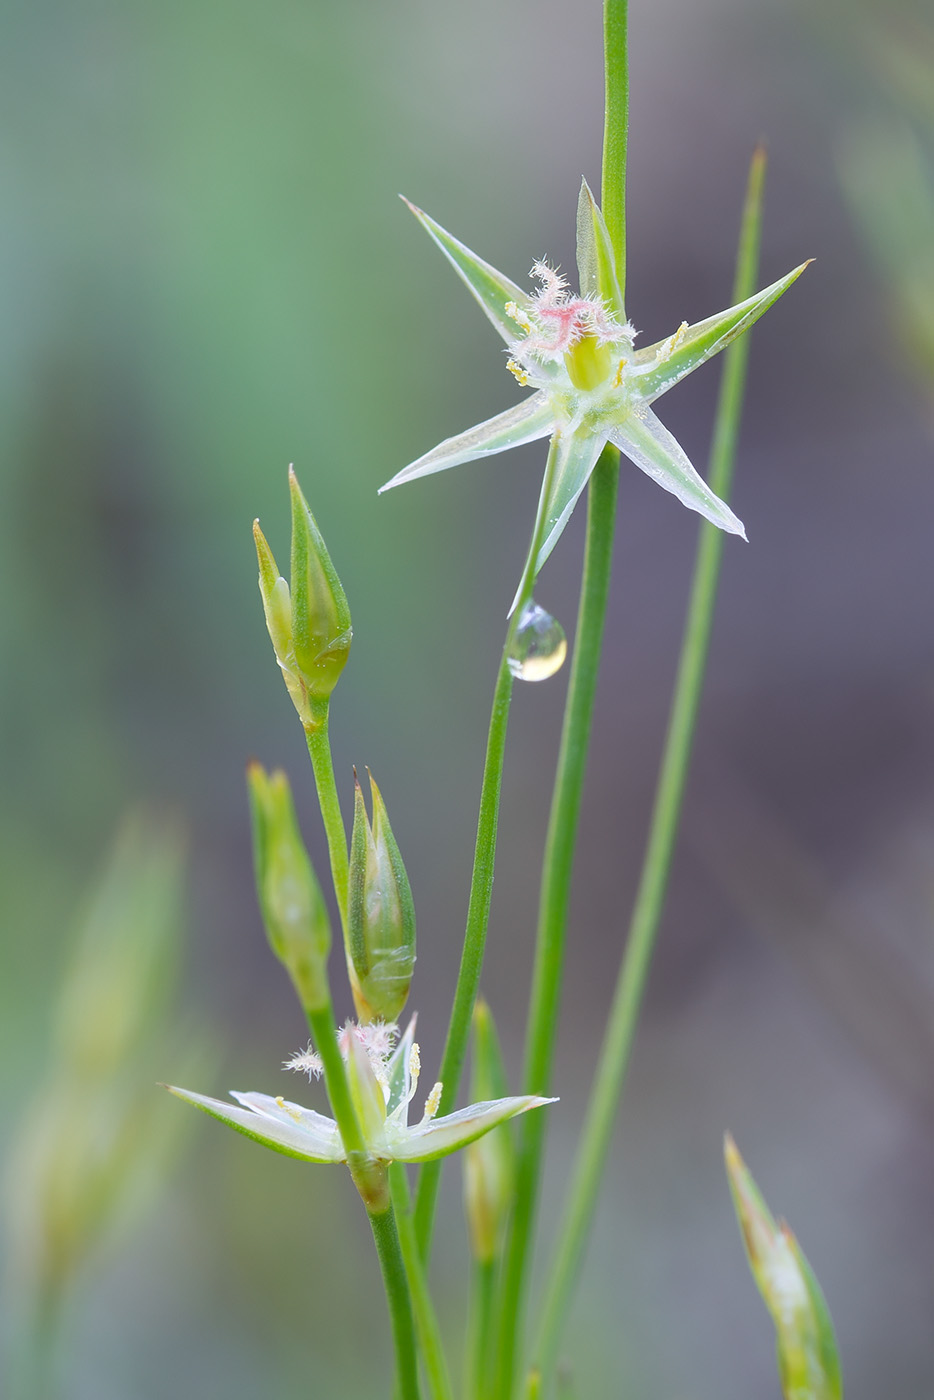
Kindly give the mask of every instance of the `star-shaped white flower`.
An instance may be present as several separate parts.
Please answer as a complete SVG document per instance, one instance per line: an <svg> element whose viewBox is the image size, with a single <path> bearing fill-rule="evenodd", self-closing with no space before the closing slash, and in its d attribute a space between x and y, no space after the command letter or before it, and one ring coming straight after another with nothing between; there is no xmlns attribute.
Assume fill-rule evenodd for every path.
<svg viewBox="0 0 934 1400"><path fill-rule="evenodd" d="M516 1115L557 1100L533 1096L519 1096L478 1103L436 1119L442 1085L436 1084L428 1096L421 1120L409 1127L408 1107L416 1092L420 1065L419 1048L414 1039L414 1016L395 1049L391 1049L396 1033L395 1026L345 1026L340 1033L340 1044L347 1068L351 1093L370 1159L377 1161L421 1162L444 1156L465 1146ZM270 1149L289 1156L316 1163L340 1163L348 1159L336 1121L283 1098L258 1093L230 1091L238 1106L174 1086L166 1086L173 1094ZM317 1072L316 1056L306 1053L294 1057L287 1067Z"/></svg>
<svg viewBox="0 0 934 1400"><path fill-rule="evenodd" d="M746 537L742 523L696 472L677 441L656 416L650 405L680 380L743 333L771 306L803 271L806 263L744 302L694 325L683 324L668 338L640 351L634 348L635 331L626 319L611 244L602 215L584 181L578 206L577 247L580 294L576 297L556 271L542 261L531 268L539 289L530 294L482 260L417 207L409 205L469 289L508 346L508 366L520 383L536 391L518 405L459 435L449 438L399 472L381 490L548 436L557 450L547 498L544 487L538 510L545 516L536 573L551 553L605 445L610 442L667 491L723 530Z"/></svg>

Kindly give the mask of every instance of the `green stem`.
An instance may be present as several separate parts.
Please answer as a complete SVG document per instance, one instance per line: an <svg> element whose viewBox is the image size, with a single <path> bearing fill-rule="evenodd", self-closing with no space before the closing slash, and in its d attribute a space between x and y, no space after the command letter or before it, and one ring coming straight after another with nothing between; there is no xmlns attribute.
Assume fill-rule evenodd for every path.
<svg viewBox="0 0 934 1400"><path fill-rule="evenodd" d="M536 951L526 1043L524 1093L546 1094L550 1081L559 1009L572 869L609 588L619 472L619 452L610 446L601 455L589 485L586 548L575 646L543 864ZM496 1393L506 1400L512 1391L517 1353L523 1328L525 1291L537 1203L547 1115L527 1114L521 1126L513 1214L506 1255L499 1315L499 1342Z"/></svg>
<svg viewBox="0 0 934 1400"><path fill-rule="evenodd" d="M552 1267L533 1356L545 1375L551 1372L596 1202L625 1076L668 881L707 658L724 538L718 529L703 522L672 705L645 857L627 940ZM729 499L748 353L748 337L743 337L726 352L708 478L713 491ZM753 294L757 267L765 154L759 149L753 156L741 229L733 299L738 302Z"/></svg>
<svg viewBox="0 0 934 1400"><path fill-rule="evenodd" d="M428 1286L415 1232L408 1183L404 1165L394 1162L390 1167L390 1186L402 1253L415 1315L415 1324L431 1392L435 1400L453 1400L453 1392L439 1324Z"/></svg>
<svg viewBox="0 0 934 1400"><path fill-rule="evenodd" d="M465 1400L488 1400L491 1392L492 1352L495 1339L495 1311L497 1272L497 1260L475 1260L472 1265L472 1284L468 1335L465 1362L465 1377L464 1392Z"/></svg>
<svg viewBox="0 0 934 1400"><path fill-rule="evenodd" d="M369 1218L379 1260L388 1304L396 1352L396 1393L400 1400L420 1400L415 1326L411 1298L394 1211L390 1203L385 1209L368 1211Z"/></svg>
<svg viewBox="0 0 934 1400"><path fill-rule="evenodd" d="M601 201L603 213L615 257L620 290L625 294L626 270L626 183L629 93L627 24L628 18L628 0L604 0L605 113Z"/></svg>
<svg viewBox="0 0 934 1400"><path fill-rule="evenodd" d="M351 1096L345 1066L338 1045L332 1006L329 998L325 1005L314 1009L306 1008L306 1013L316 1049L322 1063L327 1094L353 1174L355 1158L366 1158L366 1145Z"/></svg>
<svg viewBox="0 0 934 1400"><path fill-rule="evenodd" d="M329 737L329 702L318 702L315 728L306 728L306 738L313 769L321 812L327 838L332 878L342 926L346 925L349 870L347 839L336 786Z"/></svg>
<svg viewBox="0 0 934 1400"><path fill-rule="evenodd" d="M444 1085L438 1112L443 1115L451 1110L459 1086L482 969L492 893L499 808L507 728L514 678L509 665L513 642L525 607L530 599L536 575L535 567L546 527L544 504L548 499L558 459L556 434L551 440L539 505L518 595L507 632L496 682L485 757L465 938L439 1078ZM416 1235L423 1260L428 1260L443 1159L424 1164L419 1177L414 1214Z"/></svg>

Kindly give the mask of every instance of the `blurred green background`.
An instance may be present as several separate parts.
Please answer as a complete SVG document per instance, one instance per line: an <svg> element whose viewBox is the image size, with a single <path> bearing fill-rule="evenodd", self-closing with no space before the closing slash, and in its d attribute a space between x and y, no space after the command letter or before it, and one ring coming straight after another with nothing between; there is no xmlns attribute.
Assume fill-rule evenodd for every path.
<svg viewBox="0 0 934 1400"><path fill-rule="evenodd" d="M255 515L285 554L288 462L294 462L352 603L356 643L331 711L336 764L349 810L351 763L373 766L417 896L420 953L413 992L426 1077L438 1061L462 933L488 706L508 602L523 558L543 457L536 447L376 498L376 486L437 441L515 400L495 337L396 196L401 189L516 280L543 254L571 267L578 179L599 182L602 82L598 0L396 1L8 0L0 12L0 705L0 1154L11 1156L48 1075L54 1009L88 891L127 805L145 799L189 833L183 988L135 1090L144 1101L210 1043L197 1089L290 1091L277 1066L306 1038L285 978L266 949L253 896L243 769L249 756L288 767L318 869L327 867L302 738L263 627L249 525ZM756 330L735 500L752 544L728 543L715 643L675 874L613 1163L567 1344L581 1394L732 1400L776 1394L771 1328L747 1274L721 1169L720 1135L729 1126L773 1207L791 1220L827 1292L837 1325L850 1397L913 1398L934 1387L934 663L931 604L934 323L934 25L927 0L633 0L629 303L646 343L725 304L747 159L760 135L770 146L762 283L812 255L818 262ZM147 1207L83 1270L68 1318L67 1400L379 1396L390 1342L365 1225L346 1175L278 1159L200 1119ZM545 1207L546 1235L568 1169L636 876L681 625L697 522L632 468L623 475L618 555L583 822ZM515 695L485 989L517 1074L543 834L564 676ZM700 466L707 451L718 370L711 366L665 400L662 416ZM435 1278L455 1336L466 1290L457 1167L449 1172ZM571 630L579 571L582 519L574 519L537 592ZM8 1189L4 1329L10 1350L19 1278L12 1250L18 1204Z"/></svg>

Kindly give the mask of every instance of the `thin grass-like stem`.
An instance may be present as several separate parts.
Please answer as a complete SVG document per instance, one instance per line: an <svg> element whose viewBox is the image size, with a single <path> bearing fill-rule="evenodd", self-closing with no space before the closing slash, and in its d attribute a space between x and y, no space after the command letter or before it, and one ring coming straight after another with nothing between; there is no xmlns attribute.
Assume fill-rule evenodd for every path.
<svg viewBox="0 0 934 1400"><path fill-rule="evenodd" d="M534 971L527 1034L523 1093L546 1093L550 1081L560 1001L569 899L579 816L609 588L619 471L619 452L608 446L600 457L589 484L585 560L574 651L544 857ZM528 1115L520 1126L513 1212L506 1252L498 1318L497 1395L507 1400L512 1391L524 1324L524 1308L546 1128L545 1115Z"/></svg>
<svg viewBox="0 0 934 1400"><path fill-rule="evenodd" d="M626 180L628 141L629 95L628 34L628 0L604 0L604 21L605 113L601 195L602 209L615 257L618 282L621 292L625 293L626 273Z"/></svg>
<svg viewBox="0 0 934 1400"><path fill-rule="evenodd" d="M411 1206L411 1200L405 1168L400 1162L390 1165L390 1186L402 1253L414 1310L416 1331L431 1394L434 1400L453 1400L453 1391L440 1328L432 1300L416 1238Z"/></svg>
<svg viewBox="0 0 934 1400"><path fill-rule="evenodd" d="M415 1324L409 1287L394 1210L390 1202L382 1211L367 1211L379 1260L388 1304L396 1354L396 1383L395 1394L399 1400L419 1400L420 1394Z"/></svg>
<svg viewBox="0 0 934 1400"><path fill-rule="evenodd" d="M498 820L508 720L514 679L510 666L512 648L525 606L530 601L536 576L535 565L545 533L545 516L540 504L548 499L557 460L557 435L551 441L540 502L517 600L510 620L497 675L484 764L479 813L466 928L460 966L439 1077L444 1085L438 1111L443 1115L452 1109L459 1087L482 969L492 894ZM414 1208L415 1230L423 1260L428 1261L443 1159L424 1164L419 1177Z"/></svg>
<svg viewBox="0 0 934 1400"><path fill-rule="evenodd" d="M724 538L722 532L703 522L671 711L643 867L609 1019L555 1251L533 1355L544 1376L551 1373L596 1204L663 906L677 831L707 659ZM729 500L749 347L748 335L726 350L708 477L712 490ZM735 302L752 295L757 271L765 156L760 148L752 159L742 220L734 286Z"/></svg>
<svg viewBox="0 0 934 1400"><path fill-rule="evenodd" d="M491 1393L492 1354L496 1336L495 1315L497 1272L497 1260L474 1261L472 1266L469 1322L465 1357L464 1400L487 1400Z"/></svg>
<svg viewBox="0 0 934 1400"><path fill-rule="evenodd" d="M329 701L323 701L320 706L317 726L306 730L306 739L314 775L321 813L327 838L332 879L342 927L346 925L349 870L347 838L336 786L329 737Z"/></svg>

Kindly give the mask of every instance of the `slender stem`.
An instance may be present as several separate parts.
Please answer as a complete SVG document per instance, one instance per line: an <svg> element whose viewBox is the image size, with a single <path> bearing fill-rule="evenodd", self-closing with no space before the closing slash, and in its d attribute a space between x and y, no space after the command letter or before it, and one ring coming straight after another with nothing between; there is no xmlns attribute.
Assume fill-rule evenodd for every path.
<svg viewBox="0 0 934 1400"><path fill-rule="evenodd" d="M497 1270L497 1260L474 1260L471 1271L472 1287L470 1303L469 1327L466 1350L464 1392L465 1400L488 1400L491 1392L492 1350L495 1339L495 1313Z"/></svg>
<svg viewBox="0 0 934 1400"><path fill-rule="evenodd" d="M616 989L556 1248L534 1352L535 1359L546 1376L552 1369L604 1169L666 891L707 658L723 544L723 533L703 522L671 712L643 867ZM708 477L713 490L725 498L729 495L748 356L748 337L743 337L726 352ZM739 302L753 293L757 267L765 157L761 148L753 156L742 221L733 298Z"/></svg>
<svg viewBox="0 0 934 1400"><path fill-rule="evenodd" d="M604 217L614 252L620 289L625 294L626 268L626 183L629 93L627 23L628 17L628 0L604 0L605 112L601 201Z"/></svg>
<svg viewBox="0 0 934 1400"><path fill-rule="evenodd" d="M306 738L313 769L321 812L327 838L332 878L342 926L346 925L349 870L347 839L335 781L328 728L329 707L325 700L320 707L320 716L315 728L306 730Z"/></svg>
<svg viewBox="0 0 934 1400"><path fill-rule="evenodd" d="M510 658L515 637L525 607L532 595L537 561L546 526L544 502L548 500L558 460L558 434L551 440L540 501L521 584L506 636L495 687L484 766L465 938L440 1073L443 1089L438 1111L443 1115L451 1109L458 1091L482 969L491 901L507 726L513 686ZM419 1177L414 1214L416 1235L423 1260L428 1260L443 1159L424 1164Z"/></svg>
<svg viewBox="0 0 934 1400"><path fill-rule="evenodd" d="M415 1328L411 1298L394 1211L390 1203L382 1211L368 1211L369 1218L379 1260L389 1309L396 1354L396 1393L400 1400L419 1400L420 1393Z"/></svg>
<svg viewBox="0 0 934 1400"><path fill-rule="evenodd" d="M550 1080L559 1008L572 869L609 588L619 472L619 452L608 446L600 457L589 486L586 548L575 646L543 864L535 962L526 1043L524 1089L525 1093L547 1093ZM505 1400L511 1394L524 1320L524 1298L538 1196L546 1123L544 1114L529 1114L521 1124L513 1214L506 1256L499 1313L498 1394Z"/></svg>
<svg viewBox="0 0 934 1400"><path fill-rule="evenodd" d="M402 1253L414 1309L416 1331L433 1400L453 1400L453 1392L439 1324L428 1286L415 1232L408 1184L404 1165L394 1162L390 1167L390 1186Z"/></svg>
<svg viewBox="0 0 934 1400"><path fill-rule="evenodd" d="M329 999L321 1008L306 1008L306 1013L316 1048L322 1063L327 1094L350 1163L355 1155L362 1157L366 1155L366 1145L351 1096L345 1066L337 1043L333 1010Z"/></svg>

